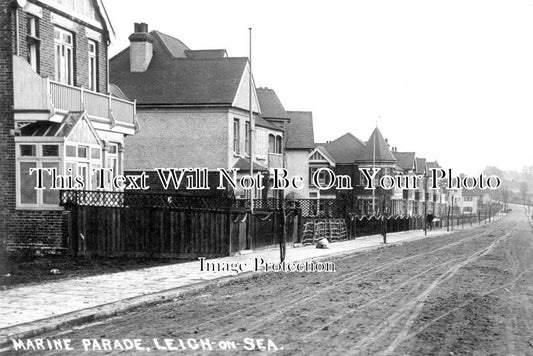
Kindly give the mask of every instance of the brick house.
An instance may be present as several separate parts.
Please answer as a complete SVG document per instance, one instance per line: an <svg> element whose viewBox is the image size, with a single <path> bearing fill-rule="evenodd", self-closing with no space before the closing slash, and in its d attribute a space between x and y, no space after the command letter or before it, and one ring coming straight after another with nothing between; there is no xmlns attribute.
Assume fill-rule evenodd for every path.
<svg viewBox="0 0 533 356"><path fill-rule="evenodd" d="M249 173L250 160L249 155L250 124L249 113L249 63L246 57L229 57L224 49L204 50L192 50L178 39L158 31L148 32L148 24L141 23L134 26L134 33L129 37L131 45L110 60L110 75L112 82L118 84L125 94L137 102L137 114L141 129L138 135L127 138L126 144L130 153L125 161L125 169L129 172L148 172L151 190L162 189L153 170L159 168L206 167L211 173L220 168L228 170L239 168L239 176ZM254 175L258 170L268 174L270 167L283 166L282 149L283 129L262 117L258 96L252 79L252 110L255 123ZM246 197L248 192L237 187L235 194L239 197ZM261 192L256 191L254 196L260 196ZM269 146L269 136L274 138Z"/></svg>
<svg viewBox="0 0 533 356"><path fill-rule="evenodd" d="M335 140L317 144L315 148L308 156L309 174L309 198L340 198L351 201L349 211L359 214L371 214L373 211L377 213L385 210L389 213L398 213L392 209L398 205L393 202L395 193L379 187L377 180L385 174L394 174L398 171L397 160L393 155L387 142L383 137L380 131L376 128L365 143L350 133L346 133ZM337 175L344 175L350 177L352 184L352 190L340 190L336 187L325 190L319 190L311 180L313 173L323 167L329 168ZM365 189L366 181L359 168L370 168L374 166L381 169L376 178L374 200L374 210L372 206L372 190ZM329 178L325 174L321 179L326 184Z"/></svg>
<svg viewBox="0 0 533 356"><path fill-rule="evenodd" d="M402 172L401 172L404 176L411 177L416 174L416 152L399 152L393 148L393 154L397 160L397 163ZM399 213L406 215L412 215L414 210L415 200L415 191L412 189L402 189L402 200L400 209Z"/></svg>
<svg viewBox="0 0 533 356"><path fill-rule="evenodd" d="M440 217L444 214L443 207L444 201L445 203L444 190L440 187L437 189L430 189L430 183L432 175L432 169L441 168L437 161L426 161L426 171L428 183L427 195L428 203L427 207L428 212L432 212L433 215Z"/></svg>
<svg viewBox="0 0 533 356"><path fill-rule="evenodd" d="M124 136L136 134L135 103L109 93L120 91L115 87L111 88L107 79L107 48L114 33L101 1L85 0L73 1L51 0L30 1L4 1L0 3L0 35L2 39L0 54L0 89L2 99L0 106L0 176L2 180L0 218L0 243L9 250L22 249L56 252L62 251L66 244L66 212L60 207L58 190L35 189L37 174L30 174L30 168L53 168L59 175L83 177L84 189L94 189L96 182L88 176L94 168L113 168L115 175L122 171ZM52 179L45 173L45 188L49 188Z"/></svg>
<svg viewBox="0 0 533 356"><path fill-rule="evenodd" d="M347 133L334 140L321 144L317 147L322 153L323 158L334 163L330 163L331 169L337 174L349 175L351 177L353 189L352 194L352 199L356 200L358 195L362 194L362 189L360 186L360 181L358 167L356 160L361 158L365 147L362 141L350 133ZM347 192L339 192L336 187L329 190L318 191L318 197L323 198L335 198L338 194L342 194ZM318 156L310 155L310 176L320 165L320 161L317 161ZM327 181L326 177L320 177L323 181ZM316 191L316 187L311 190Z"/></svg>
<svg viewBox="0 0 533 356"><path fill-rule="evenodd" d="M418 215L424 215L424 209L426 188L424 182L420 182L419 189L415 191L415 203L413 209L413 214ZM427 178L427 164L426 166L427 159L418 157L416 159L416 174Z"/></svg>
<svg viewBox="0 0 533 356"><path fill-rule="evenodd" d="M314 140L314 133L312 112L306 111L288 111L290 121L286 123L285 130L285 146L286 168L290 176L303 176L302 189L296 189L290 188L285 191L286 197L292 199L306 199L310 198L310 189L311 185L309 179L310 168L310 163L309 159L312 151L316 150ZM329 163L324 159L324 165ZM318 153L317 157L322 154ZM316 196L316 192L312 193Z"/></svg>
<svg viewBox="0 0 533 356"><path fill-rule="evenodd" d="M394 176L398 171L397 159L394 156L389 145L388 140L384 138L380 130L376 127L369 138L364 144L364 149L355 160L359 168L380 168L379 173L375 176L376 181L373 185L377 186L373 195L371 190L363 190L358 198L359 210L364 213L379 213L383 212L390 213L399 213L393 209L397 204L394 203L396 192L395 190L382 189L379 185L379 178L386 174ZM360 180L361 187L365 185L366 181L361 173ZM372 200L374 200L374 206L372 206Z"/></svg>
<svg viewBox="0 0 533 356"><path fill-rule="evenodd" d="M261 114L257 120L255 133L256 147L259 153L265 146L264 142L266 136L268 143L268 156L263 153L262 155L257 155L257 158L268 157L268 165L270 177L272 177L272 168L282 168L286 167L286 146L285 142L287 126L290 121L289 115L274 90L269 88L257 88L256 91L258 98ZM285 191L268 189L267 197L279 198ZM281 129L284 132L278 131L272 131L273 128ZM269 181L269 187L273 185L273 181Z"/></svg>

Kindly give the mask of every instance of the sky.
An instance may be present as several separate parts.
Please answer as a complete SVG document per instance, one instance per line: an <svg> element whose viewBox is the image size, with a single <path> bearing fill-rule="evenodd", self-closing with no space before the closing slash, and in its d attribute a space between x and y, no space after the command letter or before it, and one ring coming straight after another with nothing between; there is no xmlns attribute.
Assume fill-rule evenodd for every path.
<svg viewBox="0 0 533 356"><path fill-rule="evenodd" d="M178 38L192 49L225 48L231 57L246 57L249 52L249 27L252 27L252 63L256 86L273 88L286 109L313 111L315 142L331 141L348 132L366 142L376 124L392 146L401 151L415 151L417 156L437 161L455 174L479 175L485 166L495 166L507 170L520 170L533 162L533 0L498 1L488 0L369 0L365 1L241 0L104 0L115 31L116 37L110 48L110 54L114 55L129 45L128 37L133 31L133 22L146 22L151 30L157 30Z"/></svg>

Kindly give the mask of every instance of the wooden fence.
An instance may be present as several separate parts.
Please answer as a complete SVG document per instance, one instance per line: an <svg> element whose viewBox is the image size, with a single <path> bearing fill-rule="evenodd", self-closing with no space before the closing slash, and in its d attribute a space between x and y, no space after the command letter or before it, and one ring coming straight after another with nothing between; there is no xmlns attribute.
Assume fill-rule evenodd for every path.
<svg viewBox="0 0 533 356"><path fill-rule="evenodd" d="M62 203L70 213L69 222L70 250L73 255L102 256L113 256L130 255L135 256L184 258L228 256L246 249L255 249L278 245L281 241L285 227L285 239L287 243L296 242L298 238L300 217L296 210L282 210L262 211L252 214L246 210L238 210L214 206L210 209L192 207L183 200L183 205L176 205L176 200L170 199L162 200L157 196L159 206L150 207L145 194L143 205L135 205L117 204L117 201L129 201L116 196L124 193L117 192L81 192L63 191L61 197ZM174 205L166 207L161 205L161 201L168 201ZM106 200L110 201L109 207L101 202ZM284 211L286 219L280 218Z"/></svg>

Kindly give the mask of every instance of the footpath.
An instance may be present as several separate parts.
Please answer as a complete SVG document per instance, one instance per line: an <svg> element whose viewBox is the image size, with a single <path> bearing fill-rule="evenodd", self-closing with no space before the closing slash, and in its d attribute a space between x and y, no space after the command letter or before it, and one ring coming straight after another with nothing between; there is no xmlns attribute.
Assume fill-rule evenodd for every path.
<svg viewBox="0 0 533 356"><path fill-rule="evenodd" d="M215 262L217 266L238 265L243 272L227 271L201 271L201 261L195 261L102 275L74 278L21 286L0 291L0 345L6 346L11 343L11 339L28 338L61 328L105 318L139 307L193 294L213 285L221 286L265 272L255 272L255 260L263 260L269 263L280 263L280 249L268 249L227 257L205 260L210 263ZM331 243L328 249L317 249L314 245L287 247L286 262L332 261L334 258L424 238L433 238L450 233L445 228L427 232L427 236L420 230L392 233L387 234L387 245L383 244L382 235L376 235L358 238L354 240ZM461 231L461 227L456 227L454 232Z"/></svg>

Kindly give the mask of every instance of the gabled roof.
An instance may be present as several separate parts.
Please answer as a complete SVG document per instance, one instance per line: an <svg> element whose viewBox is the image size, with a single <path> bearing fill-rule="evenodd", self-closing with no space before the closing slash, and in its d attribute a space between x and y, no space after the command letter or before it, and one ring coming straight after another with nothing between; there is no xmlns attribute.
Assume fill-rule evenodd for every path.
<svg viewBox="0 0 533 356"><path fill-rule="evenodd" d="M190 49L178 39L157 31L149 32L153 37L153 56L147 71L140 73L130 71L130 52L128 47L110 60L110 81L120 87L126 96L132 99L136 99L139 106L148 105L170 105L177 106L206 105L231 105L234 101L242 78L247 67L248 58L243 57L223 58L189 58L185 55Z"/></svg>
<svg viewBox="0 0 533 356"><path fill-rule="evenodd" d="M315 147L314 140L314 133L312 112L306 111L288 111L287 113L291 120L285 124L285 149L312 149Z"/></svg>
<svg viewBox="0 0 533 356"><path fill-rule="evenodd" d="M186 52L191 49L180 40L174 37L155 30L150 33L153 37L157 39L164 45L163 48L167 51L168 55L174 58L186 58Z"/></svg>
<svg viewBox="0 0 533 356"><path fill-rule="evenodd" d="M424 158L416 158L416 174L425 174L426 172L426 159Z"/></svg>
<svg viewBox="0 0 533 356"><path fill-rule="evenodd" d="M115 34L114 29L111 22L104 4L102 0L95 0L94 3L96 4L96 8L99 12L102 17L103 18L105 27L108 32L110 40L115 38Z"/></svg>
<svg viewBox="0 0 533 356"><path fill-rule="evenodd" d="M335 160L332 156L327 150L324 146L323 146L320 145L316 146L314 150L308 156L310 160L311 155L312 156L317 152L323 157L327 160L330 165L335 166Z"/></svg>
<svg viewBox="0 0 533 356"><path fill-rule="evenodd" d="M391 163L396 162L396 159L390 150L388 145L381 133L379 129L376 127L368 140L365 145L362 161L367 162L372 162L375 160L376 163Z"/></svg>
<svg viewBox="0 0 533 356"><path fill-rule="evenodd" d="M347 133L342 136L331 142L323 144L325 148L329 153L336 163L341 164L349 164L353 163L361 158L364 148L363 142L356 137L350 133Z"/></svg>
<svg viewBox="0 0 533 356"><path fill-rule="evenodd" d="M62 122L40 121L28 124L21 128L21 136L28 137L51 137L66 138L70 136L79 122L83 120L94 137L94 140L101 146L101 141L93 126L88 118L86 112L70 112L63 118Z"/></svg>
<svg viewBox="0 0 533 356"><path fill-rule="evenodd" d="M490 194L485 190L483 190L478 187L475 187L477 188L471 190L462 188L462 196L483 196L487 194Z"/></svg>
<svg viewBox="0 0 533 356"><path fill-rule="evenodd" d="M256 90L258 97L260 105L262 117L269 119L283 119L287 120L290 118L274 90L267 88L257 88Z"/></svg>
<svg viewBox="0 0 533 356"><path fill-rule="evenodd" d="M431 162L427 161L426 164L426 168L428 173L430 169L435 168L440 168L440 165L435 161L436 162Z"/></svg>
<svg viewBox="0 0 533 356"><path fill-rule="evenodd" d="M397 163L400 168L405 171L413 170L414 171L416 167L415 162L415 152L399 152L395 151L397 152L392 152L394 156L397 160Z"/></svg>

